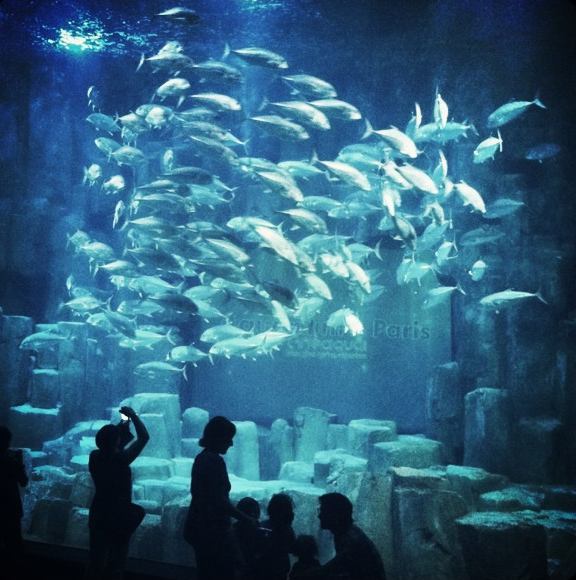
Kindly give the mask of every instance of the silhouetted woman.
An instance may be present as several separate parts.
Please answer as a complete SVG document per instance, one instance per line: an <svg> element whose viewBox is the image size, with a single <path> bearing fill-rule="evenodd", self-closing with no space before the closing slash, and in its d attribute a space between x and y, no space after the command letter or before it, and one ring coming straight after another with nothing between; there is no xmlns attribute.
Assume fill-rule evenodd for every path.
<svg viewBox="0 0 576 580"><path fill-rule="evenodd" d="M132 481L130 465L139 455L150 438L146 428L134 410L129 407L121 407L120 412L128 418L117 425L104 425L95 436L98 449L91 452L89 460L89 468L95 487L95 494L90 508L89 519L90 543L90 560L86 576L90 579L118 579L122 578L128 552L130 538L142 521L145 513L142 507L132 503ZM136 441L130 431L129 424L131 420L136 432Z"/></svg>
<svg viewBox="0 0 576 580"><path fill-rule="evenodd" d="M198 444L204 448L196 457L193 465L191 477L191 488L192 500L189 508L184 531L184 537L195 549L198 580L232 580L234 576L239 554L231 528L231 518L255 523L251 517L240 511L230 502L229 495L231 487L225 462L222 457L233 444L233 438L236 432L234 424L225 417L217 416L211 419L204 428L203 435Z"/></svg>

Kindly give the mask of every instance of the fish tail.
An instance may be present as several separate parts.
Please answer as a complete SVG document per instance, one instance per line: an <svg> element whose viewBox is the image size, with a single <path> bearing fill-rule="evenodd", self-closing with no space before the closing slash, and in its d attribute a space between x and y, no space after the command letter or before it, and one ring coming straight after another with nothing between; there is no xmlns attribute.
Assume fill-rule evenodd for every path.
<svg viewBox="0 0 576 580"><path fill-rule="evenodd" d="M365 125L365 129L364 132L360 138L360 140L363 140L369 137L374 132L373 127L370 122L367 118L364 118Z"/></svg>
<svg viewBox="0 0 576 580"><path fill-rule="evenodd" d="M536 96L533 102L533 104L541 108L545 109L547 108L540 99L539 96Z"/></svg>
<svg viewBox="0 0 576 580"><path fill-rule="evenodd" d="M221 58L224 59L228 57L230 55L231 51L229 44L226 41L223 53Z"/></svg>
<svg viewBox="0 0 576 580"><path fill-rule="evenodd" d="M503 148L503 143L500 131L498 128L497 132L499 144L499 151L502 152Z"/></svg>
<svg viewBox="0 0 576 580"><path fill-rule="evenodd" d="M374 250L376 256L380 261L384 261L381 252L381 244L383 240L383 238L380 238L376 244Z"/></svg>
<svg viewBox="0 0 576 580"><path fill-rule="evenodd" d="M145 54L143 53L141 53L140 59L136 70L137 73L143 65L145 61Z"/></svg>
<svg viewBox="0 0 576 580"><path fill-rule="evenodd" d="M169 343L173 345L177 345L177 343L173 337L173 336L176 332L174 328L170 328L166 335L166 338Z"/></svg>
<svg viewBox="0 0 576 580"><path fill-rule="evenodd" d="M538 300L539 300L546 305L549 305L549 303L542 295L541 290L538 290L535 295Z"/></svg>

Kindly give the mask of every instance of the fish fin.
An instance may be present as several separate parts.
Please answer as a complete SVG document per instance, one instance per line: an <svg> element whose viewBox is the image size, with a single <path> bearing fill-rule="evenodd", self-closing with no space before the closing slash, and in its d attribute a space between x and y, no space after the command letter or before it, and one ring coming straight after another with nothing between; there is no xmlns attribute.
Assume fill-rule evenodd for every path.
<svg viewBox="0 0 576 580"><path fill-rule="evenodd" d="M360 140L363 140L369 137L373 132L374 131L372 126L370 122L367 118L364 118L365 125L365 129L361 137L360 136Z"/></svg>
<svg viewBox="0 0 576 580"><path fill-rule="evenodd" d="M185 363L183 368L182 370L184 378L186 382L190 382L189 381L187 373L187 363Z"/></svg>
<svg viewBox="0 0 576 580"><path fill-rule="evenodd" d="M174 328L172 328L167 332L166 337L167 341L171 344L173 345L177 345L172 336L175 332L176 332Z"/></svg>
<svg viewBox="0 0 576 580"><path fill-rule="evenodd" d="M535 294L536 298L546 305L549 305L549 303L547 300L546 301L542 295L540 288Z"/></svg>
<svg viewBox="0 0 576 580"><path fill-rule="evenodd" d="M533 104L541 108L545 109L547 108L540 99L539 96L539 92L538 92L533 101Z"/></svg>

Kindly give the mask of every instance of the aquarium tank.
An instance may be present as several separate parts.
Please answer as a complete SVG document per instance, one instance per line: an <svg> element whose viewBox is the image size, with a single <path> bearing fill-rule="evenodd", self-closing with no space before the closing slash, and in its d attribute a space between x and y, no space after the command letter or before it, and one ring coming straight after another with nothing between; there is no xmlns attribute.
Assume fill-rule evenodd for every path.
<svg viewBox="0 0 576 580"><path fill-rule="evenodd" d="M94 488L86 465L98 428L117 421L121 404L135 408L152 437L133 467L134 499L147 513L131 544L131 557L193 567L193 553L180 534L190 497L190 473L204 424L214 415L225 415L237 424L235 444L225 457L232 482L232 501L250 495L264 507L273 493L287 492L295 503L295 533L317 537L322 562L333 554L332 537L317 524L318 496L338 490L353 500L355 521L378 546L390 579L542 578L561 571L576 540L576 341L574 156L576 144L576 5L568 0L414 0L130 0L3 0L0 4L0 280L0 422L12 429L14 446L23 448L31 482L23 492L25 538L57 546L88 547L87 517Z"/></svg>

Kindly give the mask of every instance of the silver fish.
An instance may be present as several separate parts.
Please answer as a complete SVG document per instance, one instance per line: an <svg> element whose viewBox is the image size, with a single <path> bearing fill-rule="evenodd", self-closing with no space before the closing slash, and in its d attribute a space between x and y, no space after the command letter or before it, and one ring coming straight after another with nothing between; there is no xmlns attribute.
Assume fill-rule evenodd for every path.
<svg viewBox="0 0 576 580"><path fill-rule="evenodd" d="M342 328L345 333L350 333L351 336L357 336L363 334L364 330L364 325L356 314L350 308L342 308L332 313L327 320L326 325L333 328Z"/></svg>
<svg viewBox="0 0 576 580"><path fill-rule="evenodd" d="M481 227L464 233L460 238L458 242L461 247L468 247L479 246L484 244L493 243L501 239L505 236L505 233L492 227Z"/></svg>
<svg viewBox="0 0 576 580"><path fill-rule="evenodd" d="M198 93L196 94L190 95L190 98L212 108L218 111L240 111L242 108L240 103L234 98L227 95L216 93Z"/></svg>
<svg viewBox="0 0 576 580"><path fill-rule="evenodd" d="M301 141L309 139L310 136L306 129L300 125L277 115L262 115L260 116L250 117L251 120L268 133L278 138L290 141Z"/></svg>
<svg viewBox="0 0 576 580"><path fill-rule="evenodd" d="M168 360L178 363L190 363L194 364L210 356L207 353L191 345L187 346L177 346L171 349L168 355Z"/></svg>
<svg viewBox="0 0 576 580"><path fill-rule="evenodd" d="M485 261L481 259L479 259L469 268L468 273L471 279L476 282L481 280L484 276L487 269L487 265Z"/></svg>
<svg viewBox="0 0 576 580"><path fill-rule="evenodd" d="M227 44L226 46L224 55L232 53L248 63L253 65L276 69L287 69L289 66L285 58L278 54L267 49L256 47L249 47L238 49L231 49Z"/></svg>
<svg viewBox="0 0 576 580"><path fill-rule="evenodd" d="M426 295L426 299L423 306L424 309L429 309L439 305L445 303L453 296L454 292L458 291L464 293L460 286L442 286L429 290Z"/></svg>
<svg viewBox="0 0 576 580"><path fill-rule="evenodd" d="M112 134L115 133L120 132L120 128L117 124L115 120L111 117L102 113L92 113L85 119L90 123L98 130L105 131Z"/></svg>
<svg viewBox="0 0 576 580"><path fill-rule="evenodd" d="M306 97L312 99L328 99L336 97L337 95L336 89L331 84L324 80L314 76L305 74L296 74L298 75L284 76L281 78L290 86L298 92L302 93Z"/></svg>
<svg viewBox="0 0 576 580"><path fill-rule="evenodd" d="M530 298L536 298L545 304L547 303L539 292L533 293L509 289L504 291L498 292L485 296L480 300L480 304L489 308L500 309Z"/></svg>
<svg viewBox="0 0 576 580"><path fill-rule="evenodd" d="M127 165L133 167L137 167L146 162L146 157L141 150L131 146L123 146L111 153L111 155L119 165Z"/></svg>
<svg viewBox="0 0 576 580"><path fill-rule="evenodd" d="M364 174L354 167L345 163L337 161L325 161L317 160L316 162L329 171L333 175L340 180L364 191L371 191L372 187L368 179Z"/></svg>
<svg viewBox="0 0 576 580"><path fill-rule="evenodd" d="M499 131L498 132L497 137L489 137L481 142L476 148L473 153L473 162L476 164L484 163L487 159L494 159L494 154L498 151L502 152L502 138Z"/></svg>
<svg viewBox="0 0 576 580"><path fill-rule="evenodd" d="M330 118L339 119L348 121L361 119L363 114L353 105L347 102L337 99L329 98L327 99L318 99L310 102L310 104L325 113L326 116Z"/></svg>
<svg viewBox="0 0 576 580"><path fill-rule="evenodd" d="M500 198L488 206L486 211L483 216L486 219L497 219L514 213L526 205L524 202L508 198Z"/></svg>
<svg viewBox="0 0 576 580"><path fill-rule="evenodd" d="M185 7L175 7L163 11L156 14L156 16L169 20L180 23L189 24L197 24L200 20L200 16L193 9Z"/></svg>
<svg viewBox="0 0 576 580"><path fill-rule="evenodd" d="M274 102L269 104L269 106L278 109L283 113L297 122L315 129L324 130L329 130L331 127L327 116L321 111L308 103L301 101L286 101L284 102Z"/></svg>
<svg viewBox="0 0 576 580"><path fill-rule="evenodd" d="M520 116L532 105L545 109L547 107L541 102L539 98L536 98L532 101L513 101L501 106L489 115L487 122L487 128L494 128L499 127L511 121Z"/></svg>

